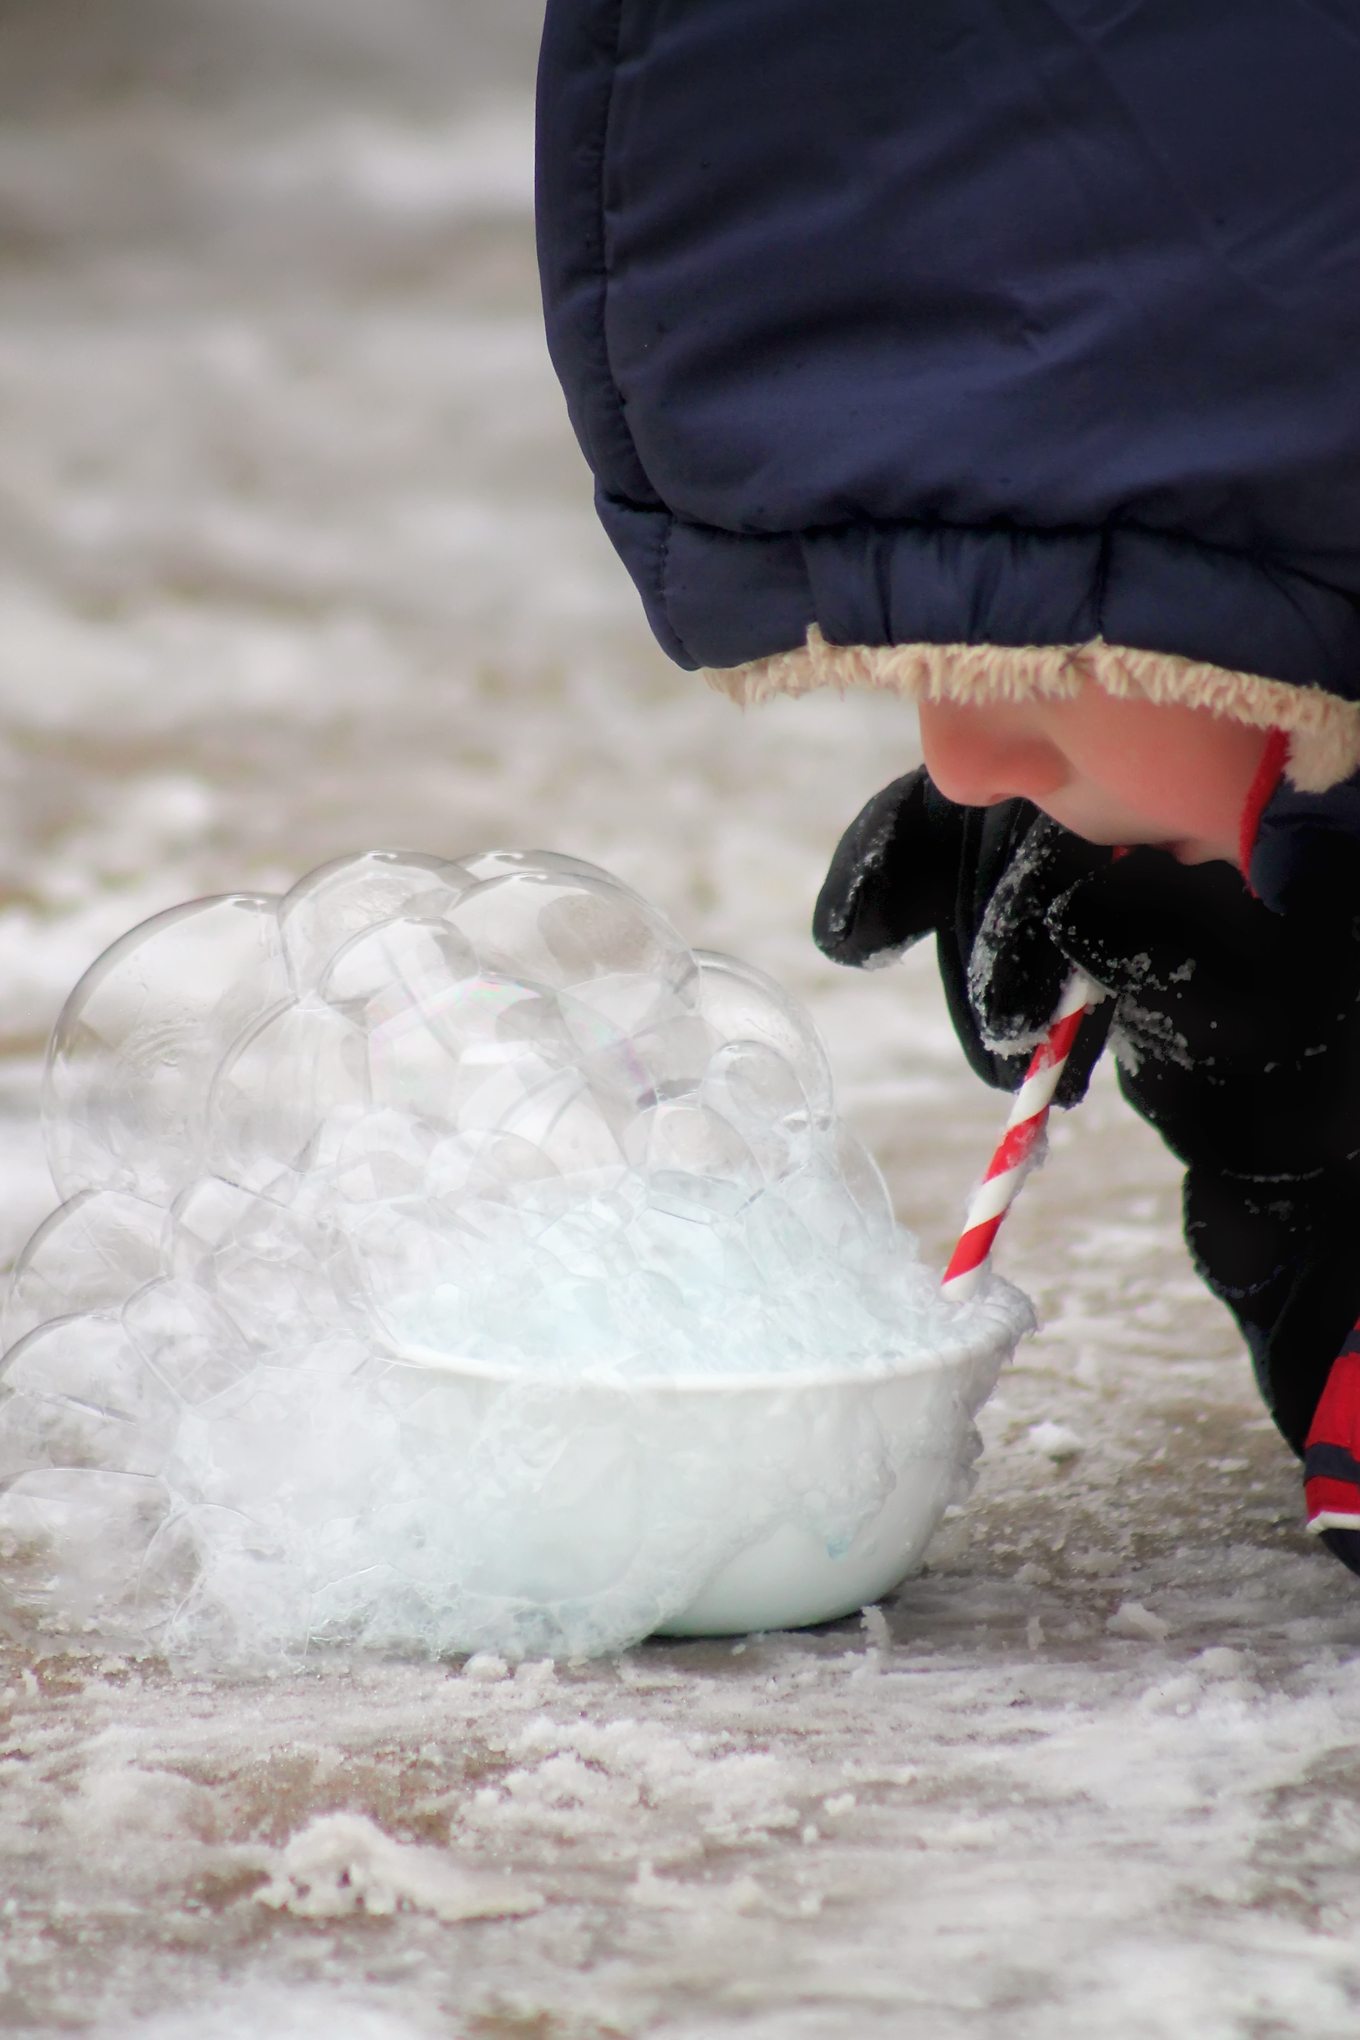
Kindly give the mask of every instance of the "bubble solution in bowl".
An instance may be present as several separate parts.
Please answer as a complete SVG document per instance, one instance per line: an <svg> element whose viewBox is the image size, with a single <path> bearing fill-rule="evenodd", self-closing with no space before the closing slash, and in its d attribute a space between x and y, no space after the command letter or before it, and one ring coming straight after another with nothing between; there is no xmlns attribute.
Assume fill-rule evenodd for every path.
<svg viewBox="0 0 1360 2040"><path fill-rule="evenodd" d="M688 948L658 910L599 868L552 853L481 852L455 860L373 851L323 866L285 895L206 899L152 919L115 944L79 982L48 1052L43 1123L61 1206L27 1245L10 1284L0 1374L0 1573L11 1622L233 1664L290 1658L325 1643L399 1652L584 1655L619 1649L649 1633L718 1633L825 1621L876 1599L914 1568L945 1507L966 1492L977 1441L972 1418L1031 1318L1019 1293L993 1278L974 1303L948 1304L895 1221L877 1166L837 1118L828 1060L810 1019L772 979L738 960Z"/></svg>

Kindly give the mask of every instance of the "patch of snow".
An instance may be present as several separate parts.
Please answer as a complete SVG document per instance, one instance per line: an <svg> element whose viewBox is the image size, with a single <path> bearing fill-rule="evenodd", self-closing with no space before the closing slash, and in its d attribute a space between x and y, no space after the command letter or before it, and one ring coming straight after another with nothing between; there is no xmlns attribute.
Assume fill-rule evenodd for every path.
<svg viewBox="0 0 1360 2040"><path fill-rule="evenodd" d="M1157 1642L1164 1641L1170 1632L1170 1623L1137 1601L1127 1600L1120 1603L1107 1620L1106 1627L1111 1635Z"/></svg>
<svg viewBox="0 0 1360 2040"><path fill-rule="evenodd" d="M1083 1442L1080 1436L1070 1427L1050 1419L1045 1419L1028 1427L1025 1436L1025 1443L1032 1450L1057 1463L1073 1458L1083 1449Z"/></svg>
<svg viewBox="0 0 1360 2040"><path fill-rule="evenodd" d="M396 1841L365 1816L343 1812L320 1817L294 1836L278 1855L273 1879L253 1894L259 1903L309 1919L340 1919L360 1912L386 1918L403 1908L427 1913L443 1922L520 1916L540 1910L544 1895L510 1879L472 1868L431 1847Z"/></svg>

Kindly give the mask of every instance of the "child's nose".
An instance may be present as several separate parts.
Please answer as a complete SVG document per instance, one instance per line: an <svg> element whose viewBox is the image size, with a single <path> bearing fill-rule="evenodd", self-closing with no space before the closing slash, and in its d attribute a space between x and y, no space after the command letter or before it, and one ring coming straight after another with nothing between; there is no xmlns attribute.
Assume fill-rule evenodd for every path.
<svg viewBox="0 0 1360 2040"><path fill-rule="evenodd" d="M919 716L923 758L933 783L946 798L965 806L988 806L1019 796L1039 804L1066 782L1067 773L1064 755L1046 738L1008 726L1008 707L961 707L957 704L921 702Z"/></svg>

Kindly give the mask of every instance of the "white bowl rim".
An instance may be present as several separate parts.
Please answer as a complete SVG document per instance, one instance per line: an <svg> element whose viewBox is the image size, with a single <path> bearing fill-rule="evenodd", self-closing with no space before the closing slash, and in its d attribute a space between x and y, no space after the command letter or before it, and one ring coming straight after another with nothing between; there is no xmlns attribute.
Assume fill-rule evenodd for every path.
<svg viewBox="0 0 1360 2040"><path fill-rule="evenodd" d="M393 1362L435 1374L509 1385L671 1395L769 1393L814 1389L876 1387L892 1381L940 1371L960 1371L1005 1345L1013 1350L1025 1332L1008 1326L1003 1315L996 1311L974 1338L957 1338L930 1348L884 1356L881 1364L848 1370L816 1371L793 1368L762 1373L725 1374L698 1372L660 1375L558 1374L528 1369L521 1371L466 1356L460 1358L413 1341L389 1344L385 1351Z"/></svg>

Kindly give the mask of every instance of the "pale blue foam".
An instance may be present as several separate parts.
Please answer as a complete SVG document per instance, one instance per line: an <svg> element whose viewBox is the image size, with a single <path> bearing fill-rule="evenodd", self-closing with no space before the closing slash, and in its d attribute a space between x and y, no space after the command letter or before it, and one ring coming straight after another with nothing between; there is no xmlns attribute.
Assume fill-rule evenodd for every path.
<svg viewBox="0 0 1360 2040"><path fill-rule="evenodd" d="M837 1118L826 1054L806 1013L751 965L689 949L661 913L603 872L567 857L491 852L453 861L375 852L322 868L288 894L203 901L134 929L89 971L62 1012L49 1055L44 1115L53 1174L66 1202L22 1256L9 1295L0 1430L0 1537L8 1540L19 1608L55 1631L92 1623L136 1640L235 1660L338 1640L405 1650L613 1649L674 1618L716 1567L779 1522L797 1522L830 1554L849 1549L909 1465L929 1463L941 1496L957 1489L973 1452L972 1413L1027 1316L999 1284L973 1308L947 1304L894 1219L879 1170ZM927 1385L889 1410L875 1385L915 1374Z"/></svg>

